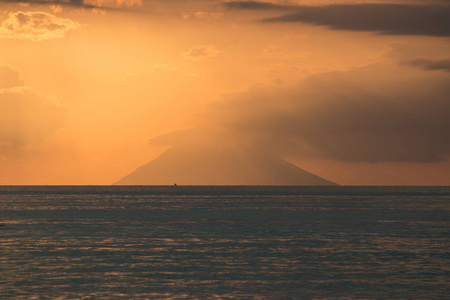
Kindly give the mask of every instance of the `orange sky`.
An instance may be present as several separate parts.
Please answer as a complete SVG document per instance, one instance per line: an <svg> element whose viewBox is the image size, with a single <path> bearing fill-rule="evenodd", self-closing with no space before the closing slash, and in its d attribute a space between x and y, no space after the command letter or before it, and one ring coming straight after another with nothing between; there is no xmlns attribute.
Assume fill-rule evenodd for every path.
<svg viewBox="0 0 450 300"><path fill-rule="evenodd" d="M0 184L111 184L151 160L176 143L170 140L163 145L150 142L154 137L182 129L201 128L219 134L225 131L230 143L242 144L274 153L317 175L340 184L359 185L450 185L450 55L450 25L448 21L450 6L443 1L237 1L204 0L166 1L161 0L93 1L69 1L56 5L26 1L0 1ZM200 145L214 142L209 135L196 135L190 142Z"/></svg>

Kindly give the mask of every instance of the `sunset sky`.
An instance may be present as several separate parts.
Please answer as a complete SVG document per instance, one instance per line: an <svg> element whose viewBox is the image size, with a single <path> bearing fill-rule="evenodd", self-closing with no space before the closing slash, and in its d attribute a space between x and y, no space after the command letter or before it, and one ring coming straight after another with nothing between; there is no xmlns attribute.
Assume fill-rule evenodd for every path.
<svg viewBox="0 0 450 300"><path fill-rule="evenodd" d="M219 142L253 153L260 151L273 153L318 176L342 185L450 185L450 1L415 0L411 1L331 1L324 0L296 1L144 0L107 0L32 1L0 0L0 184L111 184L155 158L168 148L188 144L197 149L216 149Z"/></svg>

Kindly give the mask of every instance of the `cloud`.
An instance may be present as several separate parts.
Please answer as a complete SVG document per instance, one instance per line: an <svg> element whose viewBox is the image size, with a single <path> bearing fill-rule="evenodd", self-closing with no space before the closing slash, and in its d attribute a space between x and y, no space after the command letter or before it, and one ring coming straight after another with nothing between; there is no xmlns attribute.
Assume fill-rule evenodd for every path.
<svg viewBox="0 0 450 300"><path fill-rule="evenodd" d="M412 66L418 67L425 70L436 71L443 71L450 72L450 59L436 59L418 58L420 59L416 59L408 61L405 64Z"/></svg>
<svg viewBox="0 0 450 300"><path fill-rule="evenodd" d="M9 18L2 22L0 29L0 38L5 38L26 39L34 41L39 41L58 38L63 38L67 31L78 28L80 25L72 20L60 18L48 13L42 12L24 12L21 11L9 14Z"/></svg>
<svg viewBox="0 0 450 300"><path fill-rule="evenodd" d="M129 12L140 13L140 11L125 8L125 7L138 6L142 6L142 0L87 0L89 1L81 0L0 0L0 2L7 3L15 3L28 6L31 5L51 5L53 10L60 10L56 7L59 7L63 6L68 7L88 9L93 9L94 12L98 12L99 9L103 10Z"/></svg>
<svg viewBox="0 0 450 300"><path fill-rule="evenodd" d="M5 146L6 145L13 147L23 146L29 144L39 142L49 135L62 125L67 111L61 106L47 97L33 91L27 87L16 87L8 89L0 89L0 143Z"/></svg>
<svg viewBox="0 0 450 300"><path fill-rule="evenodd" d="M364 31L387 35L413 35L436 36L445 37L450 35L450 24L448 16L450 15L450 5L443 3L439 4L435 3L418 5L404 4L369 3L363 4L328 5L318 6L288 6L284 7L276 4L246 1L244 2L235 2L225 3L226 7L237 9L279 10L285 8L289 8L290 13L281 16L262 19L264 23L285 22L300 22L329 27L329 28L337 30Z"/></svg>
<svg viewBox="0 0 450 300"><path fill-rule="evenodd" d="M297 158L317 157L343 161L377 162L388 161L434 162L445 160L450 154L450 89L450 79L446 73L425 72L419 69L406 71L401 67L380 64L343 72L333 72L312 76L296 88L273 88L255 89L247 93L231 96L228 100L216 105L212 114L211 124L225 129L232 134L237 142L250 144L254 147Z"/></svg>
<svg viewBox="0 0 450 300"><path fill-rule="evenodd" d="M11 88L24 85L22 80L20 80L19 73L18 71L6 66L0 66L0 89L4 89Z"/></svg>
<svg viewBox="0 0 450 300"><path fill-rule="evenodd" d="M65 119L66 113L66 109L53 100L24 86L22 81L19 76L19 72L9 67L0 66L0 153L13 148L39 142L49 135L62 125Z"/></svg>
<svg viewBox="0 0 450 300"><path fill-rule="evenodd" d="M214 45L205 45L201 46L194 46L189 49L190 50L182 54L182 56L187 59L195 61L199 61L208 58L216 57L221 51L217 50Z"/></svg>
<svg viewBox="0 0 450 300"><path fill-rule="evenodd" d="M246 1L231 1L227 2L222 3L226 8L231 9L242 9L261 10L286 10L290 8L292 6L288 6L280 5L268 2Z"/></svg>

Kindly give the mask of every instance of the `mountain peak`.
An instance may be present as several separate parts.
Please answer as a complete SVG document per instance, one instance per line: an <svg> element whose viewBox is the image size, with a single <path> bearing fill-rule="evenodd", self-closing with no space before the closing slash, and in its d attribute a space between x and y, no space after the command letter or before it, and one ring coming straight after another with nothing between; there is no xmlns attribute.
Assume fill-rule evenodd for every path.
<svg viewBox="0 0 450 300"><path fill-rule="evenodd" d="M325 180L298 167L277 156L266 153L239 151L231 147L225 148L216 148L212 147L205 149L198 149L186 147L175 147L168 150L152 161L136 170L118 181L116 185L171 185L175 184L182 185L336 185L335 183Z"/></svg>

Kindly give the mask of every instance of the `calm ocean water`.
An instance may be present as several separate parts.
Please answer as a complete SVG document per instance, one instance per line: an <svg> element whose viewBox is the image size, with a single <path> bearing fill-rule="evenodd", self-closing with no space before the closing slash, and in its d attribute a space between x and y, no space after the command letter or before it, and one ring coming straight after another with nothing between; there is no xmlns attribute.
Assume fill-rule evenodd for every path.
<svg viewBox="0 0 450 300"><path fill-rule="evenodd" d="M0 187L0 299L230 299L450 299L450 187L148 187Z"/></svg>

